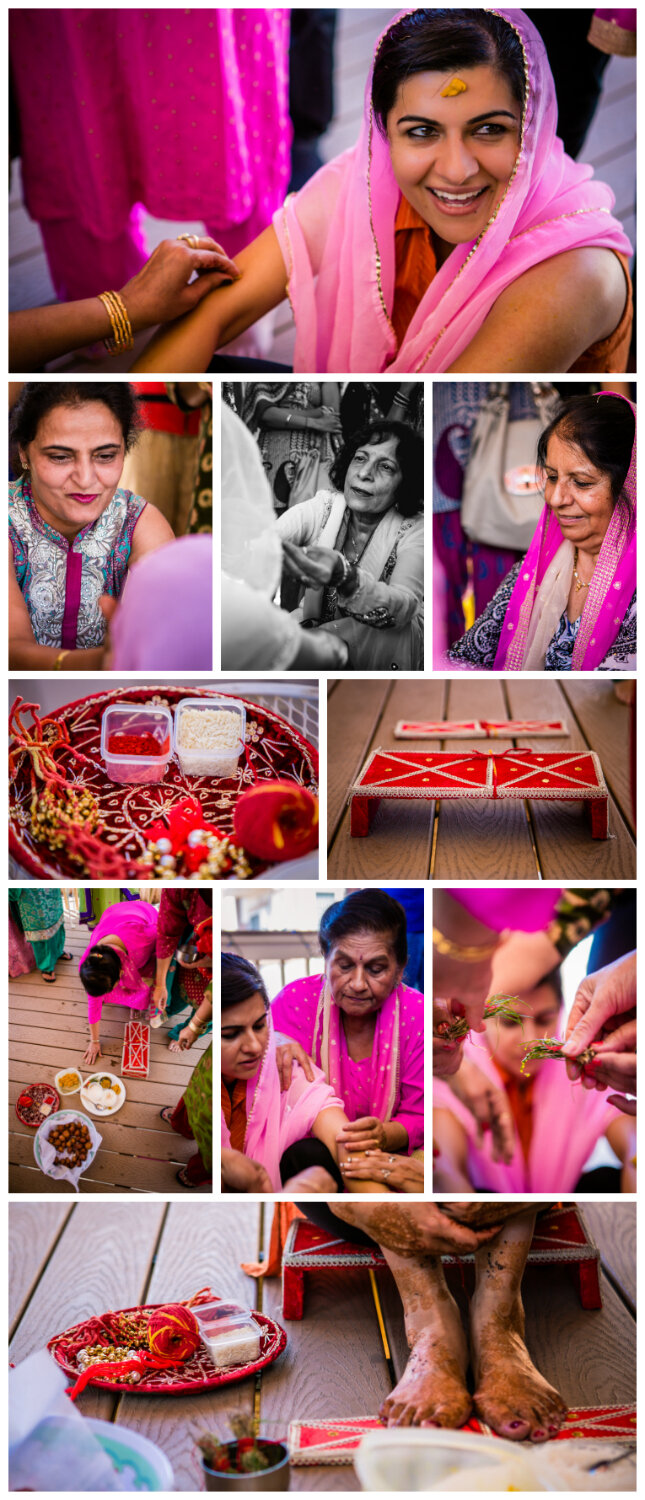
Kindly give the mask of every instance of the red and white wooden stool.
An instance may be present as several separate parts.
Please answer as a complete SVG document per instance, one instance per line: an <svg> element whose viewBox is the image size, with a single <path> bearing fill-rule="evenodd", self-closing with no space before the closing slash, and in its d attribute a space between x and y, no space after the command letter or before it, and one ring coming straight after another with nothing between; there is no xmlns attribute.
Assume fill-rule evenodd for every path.
<svg viewBox="0 0 645 1500"><path fill-rule="evenodd" d="M283 1254L282 1269L283 1315L285 1319L298 1320L304 1316L305 1273L318 1267L340 1269L358 1266L369 1268L386 1265L380 1249L348 1242L322 1230L309 1221L297 1219L290 1225ZM599 1275L599 1251L591 1239L577 1205L567 1204L554 1208L538 1220L528 1258L528 1265L566 1265L571 1271L582 1307L586 1309L599 1309L602 1305ZM455 1256L443 1255L442 1262L449 1276L462 1266L474 1265L474 1255Z"/></svg>
<svg viewBox="0 0 645 1500"><path fill-rule="evenodd" d="M385 800L483 799L500 801L525 799L583 801L590 817L592 839L608 838L608 791L598 756L592 752L545 752L529 750L513 750L497 753L473 750L469 753L395 750L387 751L379 747L372 752L349 791L351 837L366 837L379 802Z"/></svg>

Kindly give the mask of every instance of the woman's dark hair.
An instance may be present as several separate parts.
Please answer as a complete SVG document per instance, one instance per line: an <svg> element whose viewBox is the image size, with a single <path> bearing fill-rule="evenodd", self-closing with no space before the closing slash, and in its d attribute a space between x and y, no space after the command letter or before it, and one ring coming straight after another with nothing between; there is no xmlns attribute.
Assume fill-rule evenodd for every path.
<svg viewBox="0 0 645 1500"><path fill-rule="evenodd" d="M377 889L365 889L350 893L342 900L328 907L322 917L319 928L319 942L324 958L328 956L332 947L341 939L362 931L387 934L391 938L393 950L398 964L404 966L407 960L407 928L405 911L398 901L385 892Z"/></svg>
<svg viewBox="0 0 645 1500"><path fill-rule="evenodd" d="M632 506L623 489L630 465L635 433L635 418L629 403L618 396L603 394L578 396L565 402L539 438L537 456L538 468L545 469L547 461L547 449L550 438L555 434L565 442L579 447L593 466L609 479L614 506L619 502L625 509L627 516L631 517Z"/></svg>
<svg viewBox="0 0 645 1500"><path fill-rule="evenodd" d="M132 384L119 382L61 382L26 382L11 413L10 426L12 457L20 446L24 450L35 438L41 421L54 409L61 406L74 407L97 401L103 403L115 417L121 429L126 452L135 444L141 427L138 398ZM19 461L15 472L19 472Z"/></svg>
<svg viewBox="0 0 645 1500"><path fill-rule="evenodd" d="M423 510L423 440L413 429L403 422L385 420L372 423L348 437L330 469L330 480L333 486L342 493L350 463L362 446L368 443L381 443L393 436L397 438L396 457L402 472L401 480L395 495L394 506L403 517L413 517Z"/></svg>
<svg viewBox="0 0 645 1500"><path fill-rule="evenodd" d="M85 990L92 997L108 994L117 984L121 974L121 959L114 949L107 946L97 945L91 949L80 966L80 977Z"/></svg>
<svg viewBox="0 0 645 1500"><path fill-rule="evenodd" d="M258 970L250 961L235 953L223 952L221 956L221 1010L223 1011L238 1005L251 998L256 994L260 994L267 1011L269 1007L269 999L265 985Z"/></svg>
<svg viewBox="0 0 645 1500"><path fill-rule="evenodd" d="M374 65L372 89L372 103L379 130L385 135L388 114L394 105L399 88L409 77L422 72L456 72L461 69L487 63L506 79L517 103L523 110L525 98L524 53L518 35L506 21L491 12L480 10L418 9L392 26L381 43Z"/></svg>

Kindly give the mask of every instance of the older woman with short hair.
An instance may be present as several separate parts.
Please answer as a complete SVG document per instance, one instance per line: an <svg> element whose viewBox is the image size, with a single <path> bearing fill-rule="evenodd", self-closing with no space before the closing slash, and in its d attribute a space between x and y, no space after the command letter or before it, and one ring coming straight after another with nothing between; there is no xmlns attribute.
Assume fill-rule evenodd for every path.
<svg viewBox="0 0 645 1500"><path fill-rule="evenodd" d="M384 420L370 425L347 441L330 470L331 487L290 509L276 522L287 569L306 587L297 614L305 628L321 627L335 632L348 643L351 666L364 669L421 669L423 665L423 444L420 436L402 422Z"/></svg>

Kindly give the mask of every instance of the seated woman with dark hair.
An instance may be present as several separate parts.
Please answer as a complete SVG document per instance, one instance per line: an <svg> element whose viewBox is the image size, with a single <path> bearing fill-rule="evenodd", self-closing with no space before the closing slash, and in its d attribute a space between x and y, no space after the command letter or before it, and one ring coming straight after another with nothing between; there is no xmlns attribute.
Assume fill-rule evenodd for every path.
<svg viewBox="0 0 645 1500"><path fill-rule="evenodd" d="M125 456L138 434L137 399L129 383L47 382L27 382L11 414L11 442L23 475L9 486L9 566L10 666L14 668L82 670L102 668L107 623L101 601L119 599L130 567L149 553L174 540L171 527L155 506L120 485ZM123 659L122 668L133 664Z"/></svg>
<svg viewBox="0 0 645 1500"><path fill-rule="evenodd" d="M259 972L251 962L233 953L222 953L221 1105L222 1190L234 1192L272 1192L287 1188L326 1194L344 1190L338 1162L346 1160L345 1148L337 1139L348 1123L342 1103L319 1069L309 1067L309 1078L295 1062L287 1089L281 1088L267 992ZM382 1185L371 1181L350 1191L383 1191Z"/></svg>
<svg viewBox="0 0 645 1500"><path fill-rule="evenodd" d="M92 941L82 956L79 966L80 978L88 996L88 1014L90 1041L83 1058L84 1065L93 1066L101 1055L100 1038L100 1022L104 998L117 1005L143 1010L149 1007L153 979L158 912L149 902L137 900L111 907L103 913L92 934Z"/></svg>
<svg viewBox="0 0 645 1500"><path fill-rule="evenodd" d="M636 670L636 410L627 399L604 391L597 395L577 397L567 402L540 436L537 456L544 483L544 509L525 557L512 568L475 624L449 649L448 660L464 668L502 670L544 669L548 671L587 670Z"/></svg>
<svg viewBox="0 0 645 1500"><path fill-rule="evenodd" d="M382 421L371 425L345 442L329 473L333 488L322 491L284 513L276 522L287 570L305 586L297 614L304 628L323 626L347 641L352 668L421 670L423 663L423 441L413 429L398 421Z"/></svg>
<svg viewBox="0 0 645 1500"><path fill-rule="evenodd" d="M341 1138L352 1156L359 1150L374 1153L374 1175L384 1186L395 1172L396 1186L411 1192L422 1186L415 1171L402 1173L399 1157L406 1158L424 1145L424 1079L423 1074L424 996L401 982L407 956L405 911L395 899L382 890L358 890L326 909L320 924L319 939L325 962L324 974L296 980L278 994L271 1005L272 1022L285 1039L279 1062L286 1079L292 1058L306 1068L314 1061L341 1100L350 1122Z"/></svg>

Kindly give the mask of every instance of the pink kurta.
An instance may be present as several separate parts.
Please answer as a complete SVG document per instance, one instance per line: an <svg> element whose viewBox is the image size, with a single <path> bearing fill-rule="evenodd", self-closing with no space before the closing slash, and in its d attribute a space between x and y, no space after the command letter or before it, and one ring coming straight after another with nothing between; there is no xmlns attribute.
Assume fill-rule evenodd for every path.
<svg viewBox="0 0 645 1500"><path fill-rule="evenodd" d="M146 901L138 900L115 905L104 912L91 935L91 940L80 961L79 968L93 947L109 936L117 937L126 947L127 957L123 959L120 982L104 996L88 997L88 1019L91 1025L100 1020L103 1002L114 1003L142 1010L148 1004L154 968L155 947L158 918L158 910Z"/></svg>
<svg viewBox="0 0 645 1500"><path fill-rule="evenodd" d="M424 1112L423 1103L423 1066L424 998L421 993L402 984L400 988L398 1076L395 1083L394 1108L389 1118L403 1126L409 1135L409 1152L423 1145ZM344 1107L350 1121L373 1114L380 1118L382 1074L391 1065L388 1054L390 1043L390 1000L390 996L378 1015L372 1056L357 1063L350 1058L342 1024L338 1029L338 1076L329 1078L344 1102ZM321 1061L320 1034L314 1035L319 1001L324 980L321 976L310 976L287 985L274 999L271 1006L272 1021L276 1030L299 1042L318 1065Z"/></svg>
<svg viewBox="0 0 645 1500"><path fill-rule="evenodd" d="M475 1188L496 1193L565 1193L572 1192L597 1141L614 1119L621 1117L621 1112L606 1102L607 1095L570 1083L563 1062L545 1062L535 1076L533 1091L533 1127L528 1164L518 1141L513 1159L509 1164L492 1161L492 1141L490 1132L486 1132L481 1147L477 1142L477 1123L469 1110L457 1100L446 1082L435 1078L433 1082L433 1110L448 1109L463 1126L468 1136L468 1175ZM472 1062L499 1088L502 1081L482 1038L465 1042L464 1056Z"/></svg>
<svg viewBox="0 0 645 1500"><path fill-rule="evenodd" d="M209 7L201 9L53 9L11 11L11 62L20 120L23 183L27 210L42 226L59 297L82 297L121 285L146 259L132 210L138 204L159 219L205 223L215 238L223 237L229 255L237 253L268 225L283 200L289 179L291 128L288 115L289 10Z"/></svg>

